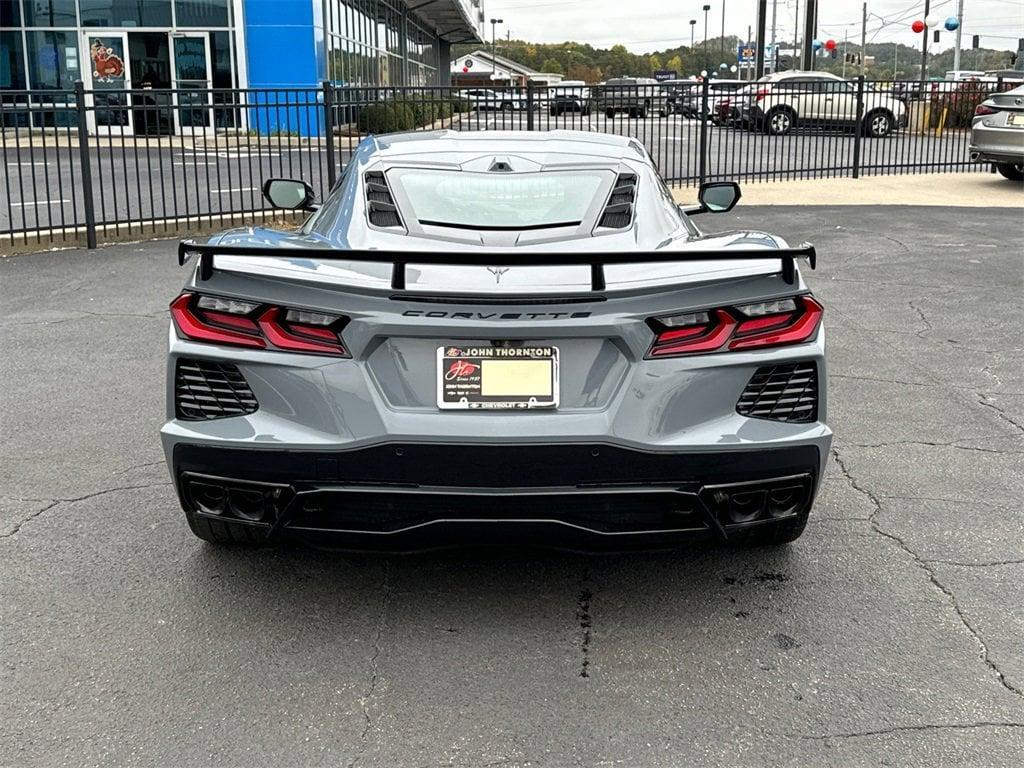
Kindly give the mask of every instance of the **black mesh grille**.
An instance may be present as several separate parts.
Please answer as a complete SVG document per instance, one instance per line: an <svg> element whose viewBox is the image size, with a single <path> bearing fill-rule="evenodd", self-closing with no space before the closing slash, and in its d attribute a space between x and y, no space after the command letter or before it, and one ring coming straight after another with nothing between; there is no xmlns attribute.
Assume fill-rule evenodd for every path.
<svg viewBox="0 0 1024 768"><path fill-rule="evenodd" d="M743 392L736 406L738 413L745 416L791 422L809 422L817 419L818 390L817 368L814 363L798 363L761 367L755 372Z"/></svg>
<svg viewBox="0 0 1024 768"><path fill-rule="evenodd" d="M384 174L381 172L374 171L365 173L364 180L368 214L370 222L375 226L388 228L401 227L402 223Z"/></svg>
<svg viewBox="0 0 1024 768"><path fill-rule="evenodd" d="M615 187L598 223L601 227L621 229L627 227L631 222L636 190L637 176L633 174L620 174L617 179Z"/></svg>
<svg viewBox="0 0 1024 768"><path fill-rule="evenodd" d="M177 362L175 378L175 405L177 418L184 420L206 420L254 413L259 408L255 396L237 367L232 364L181 358Z"/></svg>

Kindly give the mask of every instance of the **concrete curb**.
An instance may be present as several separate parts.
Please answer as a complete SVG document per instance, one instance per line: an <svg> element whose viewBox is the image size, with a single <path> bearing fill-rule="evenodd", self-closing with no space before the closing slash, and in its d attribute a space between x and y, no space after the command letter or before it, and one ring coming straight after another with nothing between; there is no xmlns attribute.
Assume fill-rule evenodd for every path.
<svg viewBox="0 0 1024 768"><path fill-rule="evenodd" d="M957 173L870 176L858 178L832 178L766 182L741 182L743 194L741 205L766 205L838 206L853 205L884 206L990 207L1008 208L1024 207L1024 185L1010 181L996 173ZM679 203L692 204L696 197L696 188L673 188L674 199Z"/></svg>

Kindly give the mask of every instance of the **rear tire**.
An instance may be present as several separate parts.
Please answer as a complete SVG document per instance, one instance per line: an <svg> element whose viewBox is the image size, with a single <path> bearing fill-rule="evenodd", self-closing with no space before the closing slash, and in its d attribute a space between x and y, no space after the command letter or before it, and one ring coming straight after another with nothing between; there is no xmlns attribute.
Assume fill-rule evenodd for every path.
<svg viewBox="0 0 1024 768"><path fill-rule="evenodd" d="M1008 180L1019 182L1024 180L1024 164L997 163L996 166L997 171Z"/></svg>
<svg viewBox="0 0 1024 768"><path fill-rule="evenodd" d="M226 520L218 520L205 517L186 510L186 519L191 530L196 537L217 546L230 546L234 545L253 546L267 546L266 536L262 529L258 529L251 526Z"/></svg>
<svg viewBox="0 0 1024 768"><path fill-rule="evenodd" d="M768 135L781 136L790 133L796 122L795 116L789 108L783 107L777 107L768 112L764 120L764 130Z"/></svg>
<svg viewBox="0 0 1024 768"><path fill-rule="evenodd" d="M894 129L895 121L895 117L890 113L884 110L880 110L868 114L864 119L862 127L862 134L871 138L884 138L890 135Z"/></svg>

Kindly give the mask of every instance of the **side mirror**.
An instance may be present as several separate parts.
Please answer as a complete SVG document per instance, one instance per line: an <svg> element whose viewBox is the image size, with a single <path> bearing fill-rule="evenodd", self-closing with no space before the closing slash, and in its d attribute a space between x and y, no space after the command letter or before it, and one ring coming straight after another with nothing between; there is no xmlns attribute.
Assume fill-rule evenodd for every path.
<svg viewBox="0 0 1024 768"><path fill-rule="evenodd" d="M732 210L741 198L741 191L737 182L725 181L723 182L706 182L700 186L698 198L701 207L685 210L686 215L695 215L703 213L723 213Z"/></svg>
<svg viewBox="0 0 1024 768"><path fill-rule="evenodd" d="M265 199L275 208L291 210L314 210L313 202L315 197L313 189L305 182L300 180L280 179L269 179L264 183L262 192Z"/></svg>

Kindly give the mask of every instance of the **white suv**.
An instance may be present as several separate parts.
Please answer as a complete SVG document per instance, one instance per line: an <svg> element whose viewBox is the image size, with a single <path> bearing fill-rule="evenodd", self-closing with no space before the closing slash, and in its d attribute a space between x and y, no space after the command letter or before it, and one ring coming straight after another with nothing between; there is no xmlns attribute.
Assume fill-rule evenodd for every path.
<svg viewBox="0 0 1024 768"><path fill-rule="evenodd" d="M826 72L788 71L767 76L757 82L748 95L750 125L763 130L770 135L786 135L798 125L853 125L857 123L857 87L855 83ZM863 94L863 112L859 127L864 135L875 138L886 137L906 119L906 108L903 102L886 93L865 88Z"/></svg>

